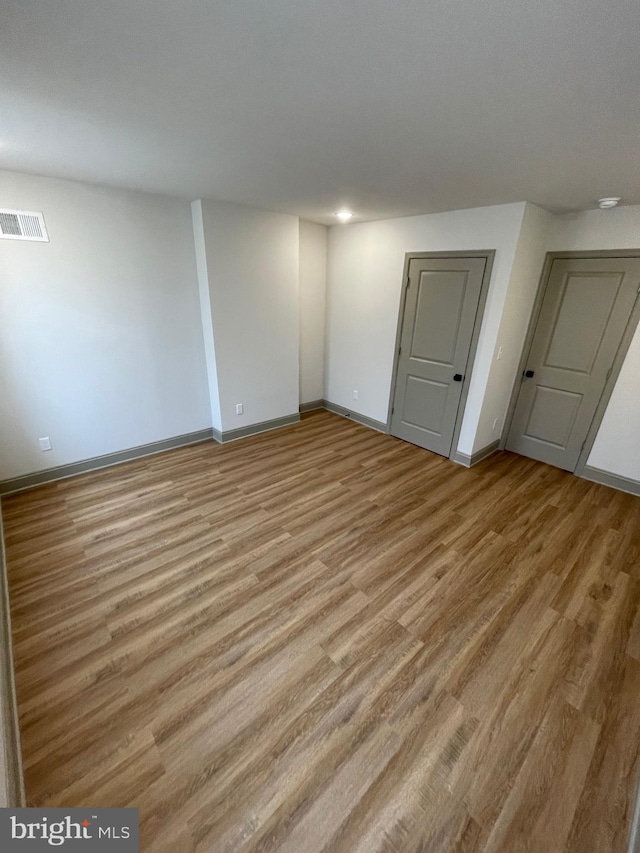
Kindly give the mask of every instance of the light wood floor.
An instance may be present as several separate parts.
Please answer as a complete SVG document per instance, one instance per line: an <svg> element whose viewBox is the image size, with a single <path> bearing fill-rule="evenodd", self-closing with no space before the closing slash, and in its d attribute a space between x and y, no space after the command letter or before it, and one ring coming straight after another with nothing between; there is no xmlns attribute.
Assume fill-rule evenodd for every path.
<svg viewBox="0 0 640 853"><path fill-rule="evenodd" d="M300 425L224 446L203 443L3 499L26 785L30 806L139 806L144 851L273 851L279 853L466 853L470 851L620 853L626 848L640 753L640 500L512 454L497 454L471 470L323 411L306 417Z"/></svg>

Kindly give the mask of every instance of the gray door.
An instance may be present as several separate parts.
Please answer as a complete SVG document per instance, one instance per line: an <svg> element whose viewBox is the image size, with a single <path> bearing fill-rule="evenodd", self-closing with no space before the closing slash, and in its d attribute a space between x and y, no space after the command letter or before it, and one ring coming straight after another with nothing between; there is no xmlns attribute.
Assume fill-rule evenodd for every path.
<svg viewBox="0 0 640 853"><path fill-rule="evenodd" d="M450 452L482 287L486 258L445 258L411 259L400 342L400 350L391 423L391 434L447 457Z"/></svg>
<svg viewBox="0 0 640 853"><path fill-rule="evenodd" d="M640 260L626 258L556 259L552 265L524 374L507 443L508 449L570 471L574 471L635 302L640 282Z"/></svg>

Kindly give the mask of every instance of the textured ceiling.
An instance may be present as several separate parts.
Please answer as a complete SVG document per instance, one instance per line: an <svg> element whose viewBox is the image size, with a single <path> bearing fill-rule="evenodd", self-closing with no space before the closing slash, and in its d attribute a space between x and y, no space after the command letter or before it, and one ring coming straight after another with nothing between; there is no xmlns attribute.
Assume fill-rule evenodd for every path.
<svg viewBox="0 0 640 853"><path fill-rule="evenodd" d="M384 0L242 0L4 0L0 13L0 167L190 197L219 197L330 223L338 207L349 206L366 219L528 200L557 211L590 208L600 195L621 195L627 203L640 203L640 3L636 0L518 0L422 0L415 2Z"/></svg>

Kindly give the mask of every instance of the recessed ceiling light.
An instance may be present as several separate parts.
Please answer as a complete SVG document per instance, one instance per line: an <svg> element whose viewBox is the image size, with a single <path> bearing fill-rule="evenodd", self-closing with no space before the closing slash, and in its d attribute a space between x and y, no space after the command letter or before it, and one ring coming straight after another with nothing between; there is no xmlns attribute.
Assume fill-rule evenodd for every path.
<svg viewBox="0 0 640 853"><path fill-rule="evenodd" d="M335 216L342 222L346 222L353 217L353 213L347 210L342 210L335 213Z"/></svg>
<svg viewBox="0 0 640 853"><path fill-rule="evenodd" d="M609 209L613 208L617 206L622 199L619 197L605 197L598 200L598 206L602 209Z"/></svg>

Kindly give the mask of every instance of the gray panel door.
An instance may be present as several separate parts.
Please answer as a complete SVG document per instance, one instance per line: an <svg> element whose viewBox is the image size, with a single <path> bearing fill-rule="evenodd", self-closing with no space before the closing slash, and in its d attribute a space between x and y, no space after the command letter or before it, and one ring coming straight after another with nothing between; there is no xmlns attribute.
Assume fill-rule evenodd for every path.
<svg viewBox="0 0 640 853"><path fill-rule="evenodd" d="M486 258L411 259L401 336L391 427L391 434L447 457L450 452L486 264Z"/></svg>
<svg viewBox="0 0 640 853"><path fill-rule="evenodd" d="M574 471L636 299L640 282L640 260L626 258L588 259L555 259L552 264L507 443L508 449L570 471Z"/></svg>

